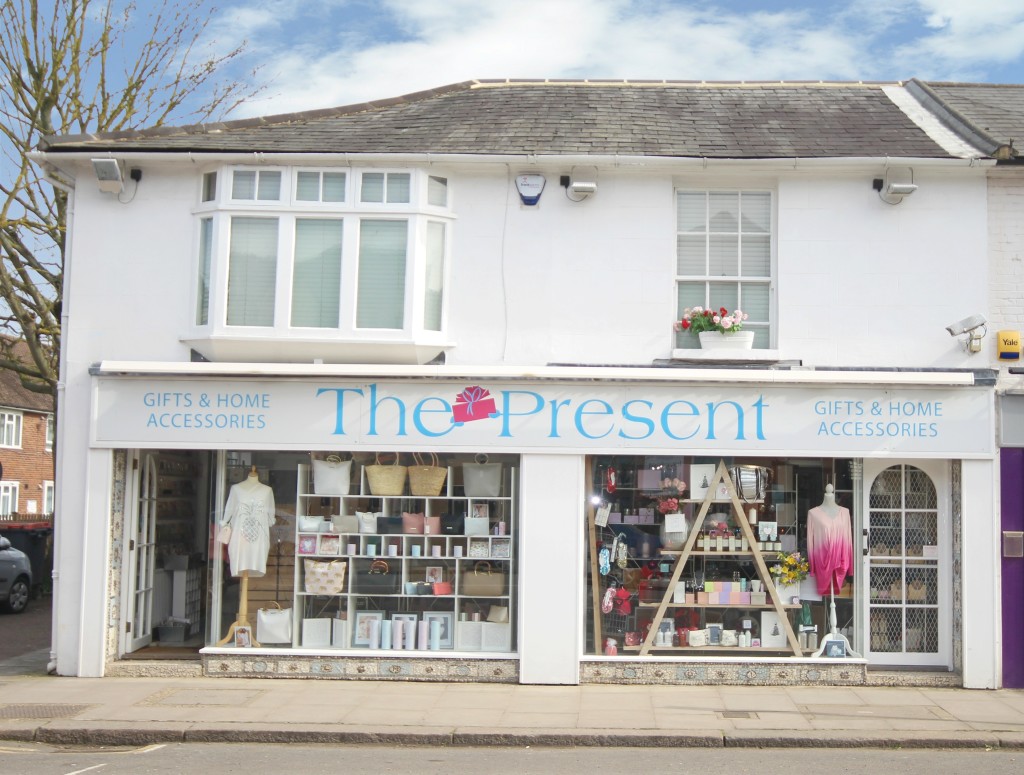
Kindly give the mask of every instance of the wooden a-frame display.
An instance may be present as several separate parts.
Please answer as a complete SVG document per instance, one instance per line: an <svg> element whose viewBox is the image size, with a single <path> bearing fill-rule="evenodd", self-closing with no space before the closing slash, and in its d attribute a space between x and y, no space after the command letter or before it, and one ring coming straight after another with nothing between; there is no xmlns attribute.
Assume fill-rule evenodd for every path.
<svg viewBox="0 0 1024 775"><path fill-rule="evenodd" d="M704 500L687 500L688 503L702 503L695 520L689 529L688 537L682 550L660 552L667 557L677 555L670 580L656 611L648 633L638 652L642 657L653 649L657 651L729 651L762 652L772 650L759 647L744 648L733 646L653 646L659 627L669 608L760 608L777 612L791 649L795 656L802 656L799 642L787 615L786 606L782 601L769 572L758 543L724 462L720 461ZM685 603L672 603L675 588L688 561L695 556L718 558L751 557L772 603L762 606ZM748 549L743 551L697 551L693 549L711 505L716 502L730 502L736 523L747 540ZM716 498L720 483L724 484L729 494L729 499Z"/></svg>

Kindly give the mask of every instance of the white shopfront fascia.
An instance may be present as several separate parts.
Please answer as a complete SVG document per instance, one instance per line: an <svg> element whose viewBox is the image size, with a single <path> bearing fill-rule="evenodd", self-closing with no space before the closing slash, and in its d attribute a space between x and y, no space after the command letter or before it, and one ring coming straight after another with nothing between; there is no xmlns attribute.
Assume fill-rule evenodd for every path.
<svg viewBox="0 0 1024 775"><path fill-rule="evenodd" d="M553 368L517 374L508 369L433 367L353 367L301 365L105 363L94 368L91 444L94 448L357 450L502 452L522 454L519 636L520 680L525 683L578 684L583 639L585 455L606 453L976 459L989 469L994 452L994 391L975 384L971 372L887 372Z"/></svg>

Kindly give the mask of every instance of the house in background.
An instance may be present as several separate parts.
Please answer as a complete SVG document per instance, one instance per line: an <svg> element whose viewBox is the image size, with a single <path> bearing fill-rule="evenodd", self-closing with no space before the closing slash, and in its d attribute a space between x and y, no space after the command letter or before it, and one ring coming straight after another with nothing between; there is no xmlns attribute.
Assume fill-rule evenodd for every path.
<svg viewBox="0 0 1024 775"><path fill-rule="evenodd" d="M40 393L25 388L17 374L8 370L0 370L0 485L0 532L4 522L51 520L54 509L54 474L53 459L54 420L52 396Z"/></svg>
<svg viewBox="0 0 1024 775"><path fill-rule="evenodd" d="M911 84L475 81L362 105L197 127L49 139L37 158L51 176L74 188L66 291L72 310L62 342L63 413L81 421L61 422L56 655L64 675L133 674L132 656L173 642L199 658L166 665L183 673L574 684L583 682L1003 685L996 395L1001 370L993 340L967 325L976 314L994 318L991 292L992 150L950 127ZM798 588L775 587L768 569L781 552L807 551L810 515L833 495L850 528L834 532L844 567L824 567ZM750 349L714 349L673 325L693 306L744 310ZM232 541L249 534L259 547L255 562L226 557L214 538L256 481L273 491L274 524L235 522ZM258 607L292 611L260 645ZM445 474L436 490L408 484L423 468ZM315 579L331 561L348 565L344 581ZM744 498L712 486L726 470ZM344 480L329 487L316 477L326 466Z"/></svg>

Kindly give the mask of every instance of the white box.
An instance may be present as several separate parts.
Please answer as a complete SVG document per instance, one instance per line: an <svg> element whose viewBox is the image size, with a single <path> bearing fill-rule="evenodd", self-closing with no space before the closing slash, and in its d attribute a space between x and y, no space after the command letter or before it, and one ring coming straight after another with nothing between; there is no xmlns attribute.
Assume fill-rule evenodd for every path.
<svg viewBox="0 0 1024 775"><path fill-rule="evenodd" d="M331 620L332 625L331 638L331 645L335 648L350 648L348 620L336 618Z"/></svg>
<svg viewBox="0 0 1024 775"><path fill-rule="evenodd" d="M328 647L331 645L332 627L332 619L326 618L314 618L310 619L303 619L302 630L302 638L301 645L305 648L311 648Z"/></svg>

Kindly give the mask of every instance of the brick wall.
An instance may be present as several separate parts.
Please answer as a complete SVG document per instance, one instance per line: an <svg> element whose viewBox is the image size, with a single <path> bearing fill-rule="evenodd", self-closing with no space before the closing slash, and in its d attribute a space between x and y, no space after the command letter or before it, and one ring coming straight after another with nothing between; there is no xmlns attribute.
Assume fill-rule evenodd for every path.
<svg viewBox="0 0 1024 775"><path fill-rule="evenodd" d="M48 415L25 411L22 420L22 443L20 449L0 448L0 460L3 466L3 481L14 481L19 482L18 519L41 517L44 501L43 482L54 480L53 457L52 452L46 449L46 428ZM29 501L35 501L36 506L35 511L29 511Z"/></svg>

